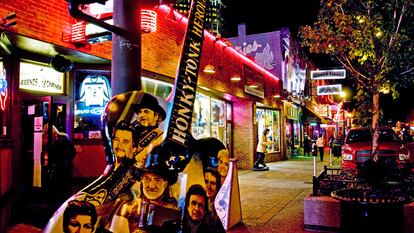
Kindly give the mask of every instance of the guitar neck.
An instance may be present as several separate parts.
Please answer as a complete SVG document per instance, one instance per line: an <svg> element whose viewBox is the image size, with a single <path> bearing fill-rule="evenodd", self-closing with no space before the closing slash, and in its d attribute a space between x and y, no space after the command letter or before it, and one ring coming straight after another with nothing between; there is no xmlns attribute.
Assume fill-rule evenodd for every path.
<svg viewBox="0 0 414 233"><path fill-rule="evenodd" d="M204 38L204 28L206 9L206 0L194 0L190 12L187 29L185 36L184 45L181 54L178 72L175 82L175 89L171 116L169 121L166 139L167 143L177 152L184 153L188 147L191 136L191 125L197 85L198 75L201 58L202 47Z"/></svg>

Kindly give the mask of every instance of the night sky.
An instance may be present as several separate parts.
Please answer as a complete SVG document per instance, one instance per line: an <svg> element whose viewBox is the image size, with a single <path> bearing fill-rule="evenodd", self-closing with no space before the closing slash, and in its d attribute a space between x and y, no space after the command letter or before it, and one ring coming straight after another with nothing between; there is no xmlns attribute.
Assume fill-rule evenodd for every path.
<svg viewBox="0 0 414 233"><path fill-rule="evenodd" d="M226 7L223 15L225 24L223 36L228 38L237 36L237 25L241 23L246 23L246 34L252 34L276 31L284 27L289 27L292 32L297 32L298 26L311 25L317 20L317 15L320 5L320 0L286 0L282 1L248 0L223 0ZM413 92L414 88L401 90L401 95L399 99L393 100L390 95L381 97L381 106L384 112L384 118L393 122L400 121L408 121L407 116L412 115L414 121L414 101L412 101ZM316 66L322 68L339 68L337 64L327 57L323 57L316 55L309 55L314 61ZM352 80L345 80L346 89L352 90Z"/></svg>
<svg viewBox="0 0 414 233"><path fill-rule="evenodd" d="M309 24L316 20L316 16L319 9L319 0L290 0L286 1L244 0L224 0L224 4L226 5L226 9L224 13L225 27L226 32L222 34L226 37L230 37L237 36L237 25L240 23L246 23L247 34L252 34L279 30L281 27L291 27L292 30L296 30L298 26Z"/></svg>

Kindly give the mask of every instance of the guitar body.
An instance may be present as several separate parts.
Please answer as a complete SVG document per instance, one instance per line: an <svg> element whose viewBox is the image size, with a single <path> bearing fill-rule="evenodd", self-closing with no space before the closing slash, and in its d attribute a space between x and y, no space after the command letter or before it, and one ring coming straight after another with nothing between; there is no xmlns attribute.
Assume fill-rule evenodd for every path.
<svg viewBox="0 0 414 233"><path fill-rule="evenodd" d="M166 115L170 114L169 104L159 98L140 91L134 91L114 96L108 104L102 117L103 125L102 135L107 161L107 167L99 178L64 202L50 220L44 231L46 233L54 233L69 232L70 218L76 222L77 217L83 215L91 226L90 232L133 232L139 230L145 232L180 232L186 211L185 200L188 189L194 185L199 185L208 190L205 177L207 171L216 175L217 186L214 195L218 193L221 179L225 179L229 161L227 149L217 138L191 139L186 153L176 154L174 148L170 148L171 144L165 141L167 125L162 122L157 126L146 130L135 124L138 118L136 106L149 99L156 100L159 106L165 109ZM165 182L164 190L158 190L163 198L154 198L150 195L146 196L146 188L150 190L157 189L156 185L145 187L147 179L152 179L158 177L153 180L153 184ZM133 141L131 148L123 148L130 154L120 153L118 140L125 140L129 137L119 138L118 131L127 132L123 135L131 136ZM210 208L206 215L213 216L203 224L211 224L212 229L219 227L218 233L224 230L215 216L214 209ZM145 159L141 154L144 150L146 154ZM214 197L209 205L213 205ZM153 178L146 175L151 174Z"/></svg>
<svg viewBox="0 0 414 233"><path fill-rule="evenodd" d="M204 26L207 4L206 0L194 0L189 15L188 24L175 83L173 103L167 103L162 99L141 91L131 91L114 96L107 105L102 117L102 126L103 143L108 166L99 178L64 202L51 218L43 233L102 232L126 233L139 232L195 232L224 232L228 227L228 214L230 210L232 182L236 170L228 171L234 167L234 163L230 163L229 153L223 144L217 138L194 139L191 134L191 128L204 35Z"/></svg>

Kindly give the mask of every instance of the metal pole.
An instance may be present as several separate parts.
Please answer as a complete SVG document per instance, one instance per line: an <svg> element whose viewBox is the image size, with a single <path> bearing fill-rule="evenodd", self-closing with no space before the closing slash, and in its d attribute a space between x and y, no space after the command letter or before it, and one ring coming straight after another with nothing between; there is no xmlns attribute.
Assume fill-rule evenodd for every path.
<svg viewBox="0 0 414 233"><path fill-rule="evenodd" d="M313 168L314 172L314 177L316 177L317 171L317 167L316 163L317 165L316 160L316 156L313 156L313 160L314 170Z"/></svg>
<svg viewBox="0 0 414 233"><path fill-rule="evenodd" d="M332 149L331 146L329 150L330 152L330 163L329 163L331 167L332 165Z"/></svg>
<svg viewBox="0 0 414 233"><path fill-rule="evenodd" d="M345 114L345 105L344 107L345 101L343 101L342 109L343 107L342 111L343 109L343 138L345 138L345 134L346 130L345 129L346 125Z"/></svg>
<svg viewBox="0 0 414 233"><path fill-rule="evenodd" d="M125 92L141 89L141 33L140 26L141 22L140 5L141 0L133 0L129 1L121 0L114 0L113 7L113 18L114 24L123 29L123 33L112 33L112 53L111 76L111 80L112 96Z"/></svg>

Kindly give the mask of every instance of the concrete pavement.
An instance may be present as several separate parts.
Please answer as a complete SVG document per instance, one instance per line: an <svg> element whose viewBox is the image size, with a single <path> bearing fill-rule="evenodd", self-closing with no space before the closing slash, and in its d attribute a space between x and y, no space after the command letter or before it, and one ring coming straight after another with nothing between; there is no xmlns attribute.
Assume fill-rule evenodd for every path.
<svg viewBox="0 0 414 233"><path fill-rule="evenodd" d="M276 162L268 164L270 171L239 171L239 181L242 210L242 222L228 231L234 233L249 232L276 232L289 233L312 232L304 230L303 199L312 191L313 163L313 157L307 157L299 156L285 161ZM329 166L329 155L325 156L324 161L320 162L317 158L317 175L323 170L323 166ZM335 168L340 166L340 158L333 157L332 164Z"/></svg>
<svg viewBox="0 0 414 233"><path fill-rule="evenodd" d="M272 232L291 233L312 232L304 230L303 200L312 190L312 179L314 172L313 157L298 156L285 161L281 161L267 164L270 169L266 171L239 170L238 175L242 209L242 221L228 231L232 233L259 232ZM9 229L8 233L36 233L41 232L41 229L25 224L19 224ZM324 161L319 163L319 157L317 157L317 175L323 170L323 166L330 166L329 153L325 153ZM333 157L332 161L332 165L336 167L340 166L340 158Z"/></svg>

